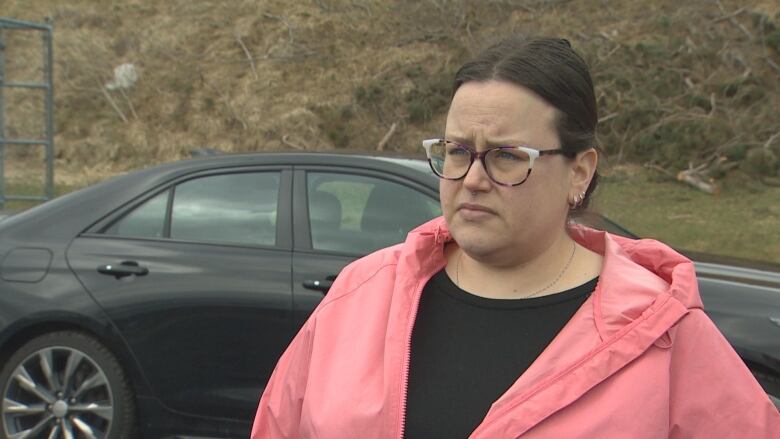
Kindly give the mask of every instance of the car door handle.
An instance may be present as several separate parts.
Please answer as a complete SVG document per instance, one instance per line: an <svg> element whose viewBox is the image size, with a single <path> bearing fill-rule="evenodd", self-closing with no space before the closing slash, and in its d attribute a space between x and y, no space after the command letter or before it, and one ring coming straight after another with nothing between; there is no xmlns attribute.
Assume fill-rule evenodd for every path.
<svg viewBox="0 0 780 439"><path fill-rule="evenodd" d="M307 280L303 282L303 287L307 289L319 291L324 294L328 292L332 285L336 277L335 275L328 275L325 280Z"/></svg>
<svg viewBox="0 0 780 439"><path fill-rule="evenodd" d="M332 281L322 280L307 280L303 282L303 287L307 289L321 291L323 294L328 292L333 283Z"/></svg>
<svg viewBox="0 0 780 439"><path fill-rule="evenodd" d="M141 266L135 261L124 261L118 264L110 264L98 266L96 270L100 273L114 276L118 279L124 277L133 275L138 276L143 276L149 273L148 268Z"/></svg>

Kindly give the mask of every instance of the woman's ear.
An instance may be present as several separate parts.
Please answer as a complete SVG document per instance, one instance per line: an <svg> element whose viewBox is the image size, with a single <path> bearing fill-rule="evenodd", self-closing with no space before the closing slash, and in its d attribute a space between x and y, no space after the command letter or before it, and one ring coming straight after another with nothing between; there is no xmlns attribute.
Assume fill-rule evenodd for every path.
<svg viewBox="0 0 780 439"><path fill-rule="evenodd" d="M597 168L598 162L598 151L594 148L591 148L577 153L573 161L571 170L572 174L570 199L574 199L579 195L584 194L587 190Z"/></svg>

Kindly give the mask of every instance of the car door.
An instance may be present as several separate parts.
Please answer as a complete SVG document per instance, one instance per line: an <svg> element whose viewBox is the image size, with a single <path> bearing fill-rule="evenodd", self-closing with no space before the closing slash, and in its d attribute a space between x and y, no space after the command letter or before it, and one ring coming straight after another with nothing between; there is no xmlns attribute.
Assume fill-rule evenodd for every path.
<svg viewBox="0 0 780 439"><path fill-rule="evenodd" d="M251 420L259 398L278 358L292 337L291 252L291 170L278 167L220 171L187 177L151 194L112 219L75 239L67 253L69 263L83 284L109 316L126 341L152 388L154 397L158 398L170 409L186 414Z"/></svg>
<svg viewBox="0 0 780 439"><path fill-rule="evenodd" d="M300 327L311 312L321 300L338 273L350 262L375 250L402 242L411 229L441 214L437 194L430 188L395 174L356 168L318 167L296 167L294 205L295 233L293 263L293 298L296 327Z"/></svg>

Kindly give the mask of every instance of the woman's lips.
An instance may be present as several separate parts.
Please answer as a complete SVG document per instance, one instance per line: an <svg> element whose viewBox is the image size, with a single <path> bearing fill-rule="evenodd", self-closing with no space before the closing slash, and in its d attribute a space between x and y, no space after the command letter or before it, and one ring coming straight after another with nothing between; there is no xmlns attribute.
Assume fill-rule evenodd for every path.
<svg viewBox="0 0 780 439"><path fill-rule="evenodd" d="M495 215L495 211L487 207L478 204L470 203L464 203L460 204L457 211L464 219L473 221L486 219Z"/></svg>

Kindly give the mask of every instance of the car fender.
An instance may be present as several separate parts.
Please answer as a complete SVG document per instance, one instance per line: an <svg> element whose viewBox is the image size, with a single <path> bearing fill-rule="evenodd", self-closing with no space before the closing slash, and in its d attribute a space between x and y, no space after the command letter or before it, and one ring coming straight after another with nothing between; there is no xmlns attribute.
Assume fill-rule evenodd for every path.
<svg viewBox="0 0 780 439"><path fill-rule="evenodd" d="M124 341L107 319L102 321L91 316L74 312L52 310L33 313L15 321L0 332L0 363L4 363L20 346L31 339L43 334L56 331L69 330L81 331L95 338L117 357L133 387L136 396L145 396L150 394L149 385ZM0 322L4 321L0 315Z"/></svg>

